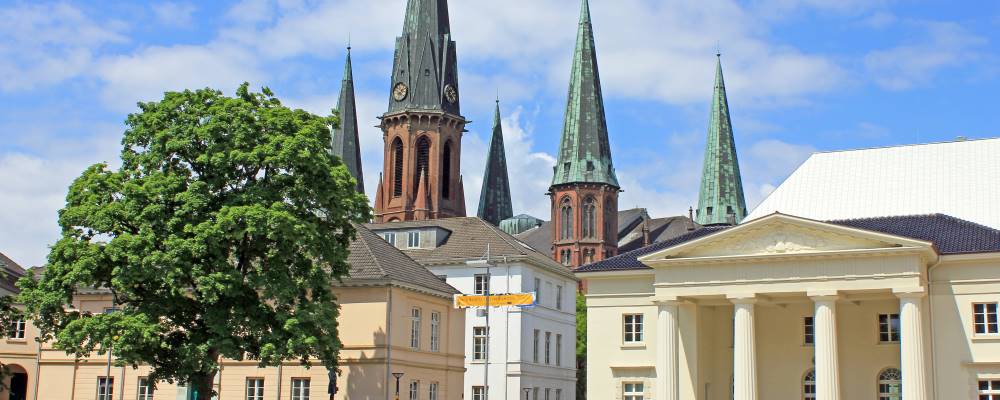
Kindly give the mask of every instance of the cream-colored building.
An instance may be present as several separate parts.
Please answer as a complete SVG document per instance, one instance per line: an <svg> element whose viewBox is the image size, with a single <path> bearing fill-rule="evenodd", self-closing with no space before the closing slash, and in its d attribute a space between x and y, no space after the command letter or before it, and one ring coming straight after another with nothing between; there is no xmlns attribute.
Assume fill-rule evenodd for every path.
<svg viewBox="0 0 1000 400"><path fill-rule="evenodd" d="M359 227L358 238L351 244L350 275L334 287L340 305L339 334L344 346L340 353L336 400L384 400L395 398L396 383L392 373L403 373L400 382L400 399L457 400L462 398L464 366L464 338L465 312L452 308L452 296L459 292L364 227ZM149 368L111 367L109 375L107 356L96 356L76 360L46 343L39 345L35 340L36 330L29 322L21 334L8 335L0 344L0 363L11 366L14 373L23 374L28 386L22 398L0 391L0 400L59 400L64 399L101 400L98 383L111 376L111 400L184 400L192 396L188 388L164 382L158 383L155 392L147 396L148 388L142 384ZM329 376L320 363L309 370L293 360L279 367L259 368L251 361L243 362L224 360L215 388L221 400L303 400L330 399L328 392ZM111 306L111 298L104 291L81 291L72 305L82 311L101 312Z"/></svg>
<svg viewBox="0 0 1000 400"><path fill-rule="evenodd" d="M578 276L588 281L588 398L633 400L800 399L1000 399L1000 332L997 321L1000 298L1000 230L939 214L842 220L826 222L775 213L732 227L706 227L683 236L578 269Z"/></svg>

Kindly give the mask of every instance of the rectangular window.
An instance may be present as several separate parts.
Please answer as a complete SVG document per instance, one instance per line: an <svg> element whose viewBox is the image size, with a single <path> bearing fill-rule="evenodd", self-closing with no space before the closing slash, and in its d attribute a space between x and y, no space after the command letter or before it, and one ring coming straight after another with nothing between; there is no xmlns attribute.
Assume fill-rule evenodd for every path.
<svg viewBox="0 0 1000 400"><path fill-rule="evenodd" d="M899 314L878 314L879 330L879 342L884 343L898 343L900 339L900 323Z"/></svg>
<svg viewBox="0 0 1000 400"><path fill-rule="evenodd" d="M418 399L419 387L419 381L414 380L410 382L409 387L409 399L412 400L416 400Z"/></svg>
<svg viewBox="0 0 1000 400"><path fill-rule="evenodd" d="M993 379L995 380L978 380L978 400L1000 400L1000 380Z"/></svg>
<svg viewBox="0 0 1000 400"><path fill-rule="evenodd" d="M153 388L151 382L148 377L139 377L137 387L137 400L153 400Z"/></svg>
<svg viewBox="0 0 1000 400"><path fill-rule="evenodd" d="M394 246L396 245L396 239L395 241L396 235L392 232L382 233L382 238L390 244Z"/></svg>
<svg viewBox="0 0 1000 400"><path fill-rule="evenodd" d="M533 397L532 395L533 400L539 400L539 391L540 391L538 387L534 387L532 390Z"/></svg>
<svg viewBox="0 0 1000 400"><path fill-rule="evenodd" d="M557 367L562 365L561 359L562 347L562 334L557 334L556 337L555 351L556 357L556 363Z"/></svg>
<svg viewBox="0 0 1000 400"><path fill-rule="evenodd" d="M410 346L415 349L419 348L420 337L421 319L421 310L418 308L413 308L411 311L411 341Z"/></svg>
<svg viewBox="0 0 1000 400"><path fill-rule="evenodd" d="M549 294L554 293L553 284L550 282L546 282L545 288L545 292L546 296Z"/></svg>
<svg viewBox="0 0 1000 400"><path fill-rule="evenodd" d="M408 232L407 237L407 248L420 248L420 231L414 231L412 232Z"/></svg>
<svg viewBox="0 0 1000 400"><path fill-rule="evenodd" d="M542 294L541 279L539 278L535 278L534 281L534 286L536 294L536 303L540 305L542 304Z"/></svg>
<svg viewBox="0 0 1000 400"><path fill-rule="evenodd" d="M113 394L114 378L112 377L100 376L102 377L98 377L97 390L97 400L113 400Z"/></svg>
<svg viewBox="0 0 1000 400"><path fill-rule="evenodd" d="M483 386L473 386L472 389L472 400L485 400L486 398L486 388Z"/></svg>
<svg viewBox="0 0 1000 400"><path fill-rule="evenodd" d="M550 351L551 345L551 332L545 332L545 364L551 364L551 356L550 358L551 349Z"/></svg>
<svg viewBox="0 0 1000 400"><path fill-rule="evenodd" d="M808 316L810 317L804 317L804 344L809 345L813 345L815 337L814 321L814 317Z"/></svg>
<svg viewBox="0 0 1000 400"><path fill-rule="evenodd" d="M624 343L637 343L643 341L643 314L626 314L624 317Z"/></svg>
<svg viewBox="0 0 1000 400"><path fill-rule="evenodd" d="M539 363L539 353L540 331L536 329L533 332L533 363Z"/></svg>
<svg viewBox="0 0 1000 400"><path fill-rule="evenodd" d="M25 339L26 320L20 320L13 321L8 331L8 338L13 339Z"/></svg>
<svg viewBox="0 0 1000 400"><path fill-rule="evenodd" d="M246 400L264 400L264 378L246 378Z"/></svg>
<svg viewBox="0 0 1000 400"><path fill-rule="evenodd" d="M474 295L486 295L489 290L489 280L487 274L476 274L474 277Z"/></svg>
<svg viewBox="0 0 1000 400"><path fill-rule="evenodd" d="M291 400L309 400L310 396L310 378L293 378L291 381Z"/></svg>
<svg viewBox="0 0 1000 400"><path fill-rule="evenodd" d="M555 389L555 400L562 400L561 398L562 393L562 389Z"/></svg>
<svg viewBox="0 0 1000 400"><path fill-rule="evenodd" d="M438 312L432 312L430 316L430 351L436 352L440 350L440 324L441 314Z"/></svg>
<svg viewBox="0 0 1000 400"><path fill-rule="evenodd" d="M487 356L488 348L487 327L473 327L473 360L485 360Z"/></svg>
<svg viewBox="0 0 1000 400"><path fill-rule="evenodd" d="M428 395L428 400L438 400L438 393L439 383L437 382L432 382L429 384Z"/></svg>
<svg viewBox="0 0 1000 400"><path fill-rule="evenodd" d="M563 286L557 284L556 289L556 307L558 310L562 310L563 300Z"/></svg>
<svg viewBox="0 0 1000 400"><path fill-rule="evenodd" d="M643 383L623 383L623 400L643 400Z"/></svg>
<svg viewBox="0 0 1000 400"><path fill-rule="evenodd" d="M975 334L984 335L994 335L1000 333L1000 329L998 329L998 303L978 303L973 304L974 314L974 328Z"/></svg>
<svg viewBox="0 0 1000 400"><path fill-rule="evenodd" d="M551 395L551 389L549 388L545 388L544 391L544 400L551 400L550 393Z"/></svg>

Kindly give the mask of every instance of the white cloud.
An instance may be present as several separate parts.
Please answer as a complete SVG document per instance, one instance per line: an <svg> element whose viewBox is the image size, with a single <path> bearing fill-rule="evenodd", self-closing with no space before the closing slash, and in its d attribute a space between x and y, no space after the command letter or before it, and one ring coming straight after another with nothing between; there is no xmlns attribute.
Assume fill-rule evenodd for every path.
<svg viewBox="0 0 1000 400"><path fill-rule="evenodd" d="M887 49L872 51L865 56L864 63L877 85L890 90L904 90L929 83L937 72L946 68L964 65L978 58L977 48L987 43L986 39L974 34L959 24L947 22L909 21L909 25L914 26L923 31L923 38L912 42Z"/></svg>
<svg viewBox="0 0 1000 400"><path fill-rule="evenodd" d="M158 3L152 5L152 9L157 20L161 23L169 26L180 27L190 27L193 23L193 13L197 10L193 4L172 2L164 2Z"/></svg>

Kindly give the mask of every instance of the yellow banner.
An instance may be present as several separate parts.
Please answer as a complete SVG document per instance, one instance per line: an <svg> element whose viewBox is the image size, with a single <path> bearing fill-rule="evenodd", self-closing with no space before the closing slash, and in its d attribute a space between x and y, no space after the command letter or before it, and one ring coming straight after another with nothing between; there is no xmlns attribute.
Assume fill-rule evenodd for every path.
<svg viewBox="0 0 1000 400"><path fill-rule="evenodd" d="M489 295L489 307L514 306L525 306L534 304L534 293L516 293L512 294ZM487 300L487 296L483 295L455 295L454 302L456 308L481 307L486 307Z"/></svg>

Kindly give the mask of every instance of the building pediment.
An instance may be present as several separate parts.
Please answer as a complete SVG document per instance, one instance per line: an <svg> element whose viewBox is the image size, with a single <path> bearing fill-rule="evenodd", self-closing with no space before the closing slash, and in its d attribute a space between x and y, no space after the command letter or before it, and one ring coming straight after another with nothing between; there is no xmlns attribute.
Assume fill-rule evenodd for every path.
<svg viewBox="0 0 1000 400"><path fill-rule="evenodd" d="M754 256L812 254L874 250L931 249L932 243L876 232L868 231L780 214L773 214L767 217L656 252L640 258L644 263L675 259L729 258L743 256Z"/></svg>

